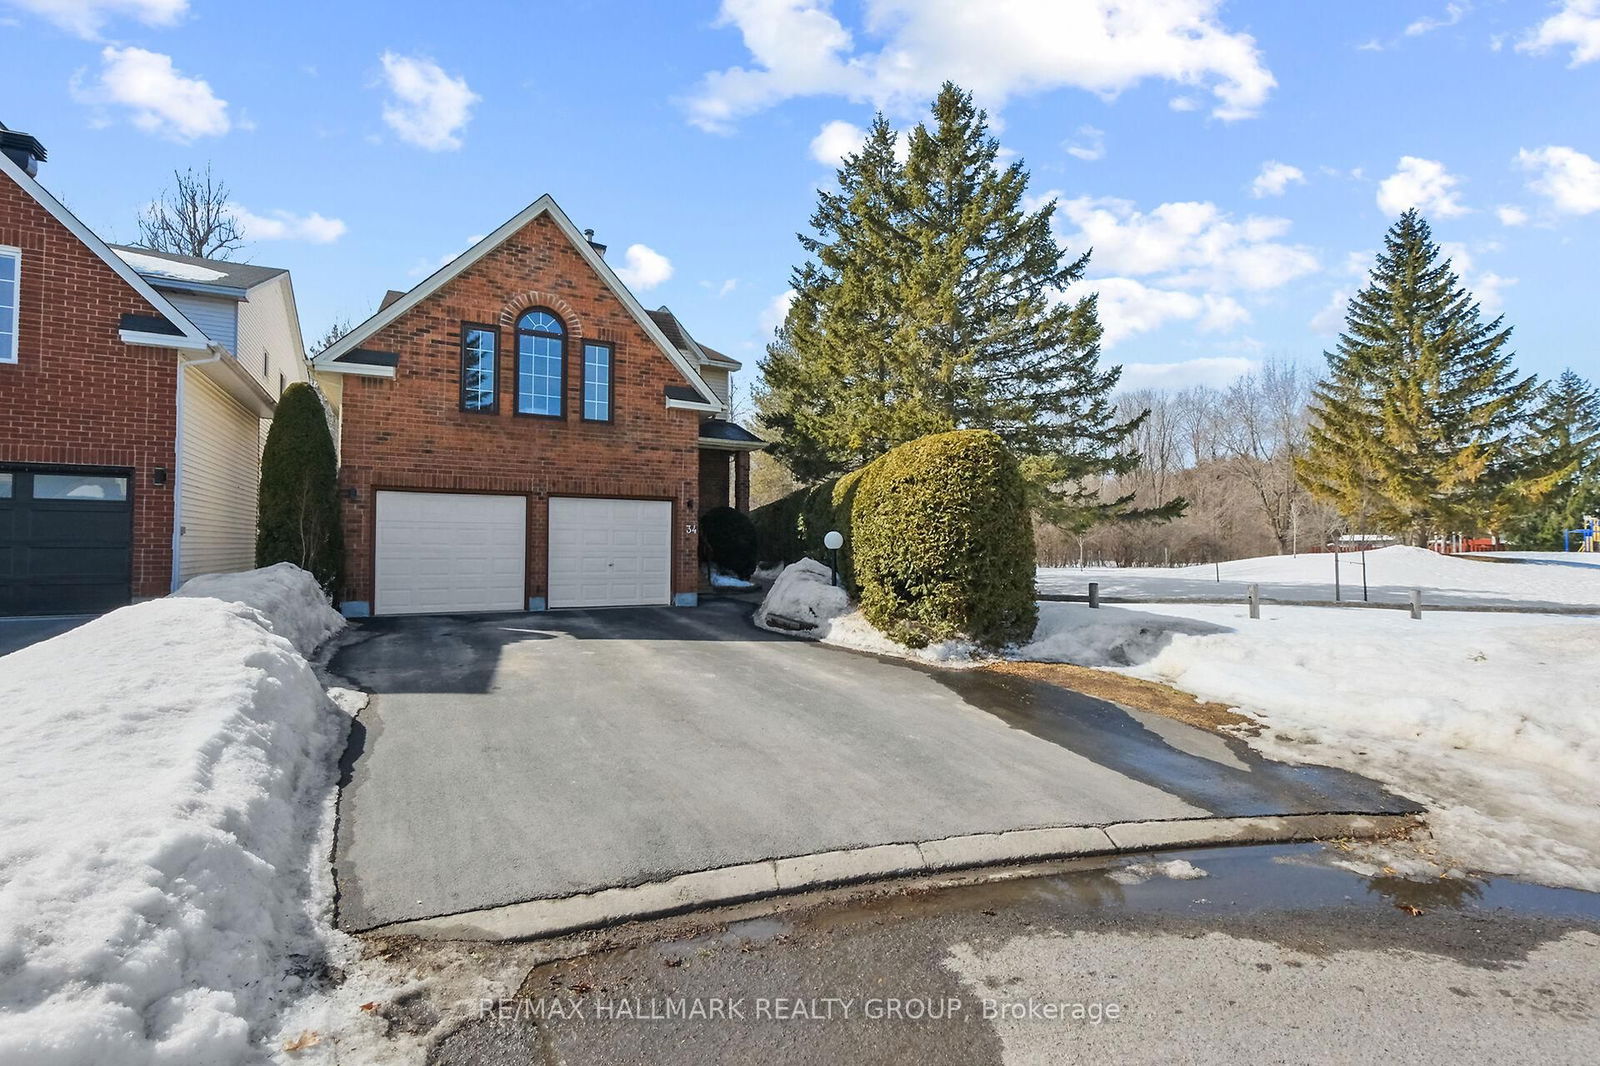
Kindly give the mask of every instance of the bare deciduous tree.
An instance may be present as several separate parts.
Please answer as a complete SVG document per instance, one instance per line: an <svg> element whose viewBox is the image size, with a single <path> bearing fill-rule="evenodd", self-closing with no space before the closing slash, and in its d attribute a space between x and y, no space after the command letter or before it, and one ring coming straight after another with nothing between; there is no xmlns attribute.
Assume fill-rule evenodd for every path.
<svg viewBox="0 0 1600 1066"><path fill-rule="evenodd" d="M320 339L312 346L310 354L314 356L325 350L351 330L351 324L348 318L341 317L333 321Z"/></svg>
<svg viewBox="0 0 1600 1066"><path fill-rule="evenodd" d="M138 222L140 246L156 251L203 258L228 260L243 242L245 236L229 201L229 191L225 183L214 179L209 163L202 174L192 169L174 171L175 187L163 190L160 198L139 214Z"/></svg>

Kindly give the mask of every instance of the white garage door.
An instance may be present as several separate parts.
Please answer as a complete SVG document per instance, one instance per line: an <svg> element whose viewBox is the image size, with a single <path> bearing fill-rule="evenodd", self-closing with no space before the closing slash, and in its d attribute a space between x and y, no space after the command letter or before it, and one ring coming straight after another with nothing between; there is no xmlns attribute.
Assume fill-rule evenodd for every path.
<svg viewBox="0 0 1600 1066"><path fill-rule="evenodd" d="M671 598L671 503L667 501L552 497L549 501L549 606L553 608L668 604Z"/></svg>
<svg viewBox="0 0 1600 1066"><path fill-rule="evenodd" d="M526 498L519 496L478 495L381 491L377 493L374 614L442 613L525 610Z"/></svg>

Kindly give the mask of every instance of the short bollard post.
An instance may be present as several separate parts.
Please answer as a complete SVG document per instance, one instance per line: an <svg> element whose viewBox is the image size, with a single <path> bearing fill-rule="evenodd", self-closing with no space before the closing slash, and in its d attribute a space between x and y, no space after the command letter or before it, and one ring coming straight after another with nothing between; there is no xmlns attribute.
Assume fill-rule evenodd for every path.
<svg viewBox="0 0 1600 1066"><path fill-rule="evenodd" d="M1099 609L1099 582L1090 582L1088 585L1088 604L1090 608Z"/></svg>
<svg viewBox="0 0 1600 1066"><path fill-rule="evenodd" d="M1410 595L1410 612L1412 619L1420 619L1422 615L1422 593L1421 589L1412 589Z"/></svg>
<svg viewBox="0 0 1600 1066"><path fill-rule="evenodd" d="M1249 616L1253 619L1259 619L1260 615L1260 597L1258 584L1252 584L1248 586L1249 608Z"/></svg>

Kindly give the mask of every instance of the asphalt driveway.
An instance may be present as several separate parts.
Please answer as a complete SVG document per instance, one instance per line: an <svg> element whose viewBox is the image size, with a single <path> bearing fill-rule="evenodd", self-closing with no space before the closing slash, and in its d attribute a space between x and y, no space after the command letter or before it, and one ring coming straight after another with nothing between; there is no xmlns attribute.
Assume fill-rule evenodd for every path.
<svg viewBox="0 0 1600 1066"><path fill-rule="evenodd" d="M1232 815L1411 811L1415 808L1353 774L1263 761L1242 743L1026 679L981 672L934 671L757 631L748 621L749 605L714 600L695 610L648 608L500 616L382 619L365 622L332 662L333 671L373 694L347 752L336 855L340 924L349 930L650 881L689 871L844 848L1028 828Z"/></svg>

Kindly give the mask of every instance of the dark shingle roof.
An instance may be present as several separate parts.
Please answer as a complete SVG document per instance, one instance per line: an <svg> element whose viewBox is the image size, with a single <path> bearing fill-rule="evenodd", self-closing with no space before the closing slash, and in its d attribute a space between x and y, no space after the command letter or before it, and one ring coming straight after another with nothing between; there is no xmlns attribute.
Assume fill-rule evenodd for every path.
<svg viewBox="0 0 1600 1066"><path fill-rule="evenodd" d="M693 356L695 346L709 358L715 360L731 364L731 368L738 368L742 365L734 360L697 341L691 341L687 331L676 317L666 306L653 310L646 310L648 315L662 331L669 341L680 351Z"/></svg>
<svg viewBox="0 0 1600 1066"><path fill-rule="evenodd" d="M162 335L181 336L183 331L162 315L148 315L133 313L124 313L120 316L119 327L124 330Z"/></svg>
<svg viewBox="0 0 1600 1066"><path fill-rule="evenodd" d="M357 348L338 357L334 362L387 367L396 367L398 363L398 353Z"/></svg>
<svg viewBox="0 0 1600 1066"><path fill-rule="evenodd" d="M133 245L109 245L114 251L125 252L222 273L223 277L203 283L226 287L249 289L288 271L284 268L267 267L244 263L187 256L155 251ZM168 279L161 275L138 271L158 285L165 279L179 284L189 279L178 277Z"/></svg>
<svg viewBox="0 0 1600 1066"><path fill-rule="evenodd" d="M664 307L656 310L647 310L647 314L656 324L674 346L681 351L689 351L689 346L682 330L675 316Z"/></svg>
<svg viewBox="0 0 1600 1066"><path fill-rule="evenodd" d="M719 419L705 419L699 425L699 436L705 439L744 443L766 443L763 439L751 433L739 425Z"/></svg>
<svg viewBox="0 0 1600 1066"><path fill-rule="evenodd" d="M379 309L381 311L387 308L397 300L404 298L407 292L400 290L388 289L380 302Z"/></svg>
<svg viewBox="0 0 1600 1066"><path fill-rule="evenodd" d="M669 384L664 387L664 391L667 398L699 403L709 403L694 387L687 385L677 385Z"/></svg>

